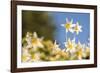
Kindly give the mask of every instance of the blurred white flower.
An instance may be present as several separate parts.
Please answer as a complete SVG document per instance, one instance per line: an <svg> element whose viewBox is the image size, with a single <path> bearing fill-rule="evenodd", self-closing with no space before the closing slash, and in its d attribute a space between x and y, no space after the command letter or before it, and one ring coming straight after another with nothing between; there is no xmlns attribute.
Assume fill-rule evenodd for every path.
<svg viewBox="0 0 100 73"><path fill-rule="evenodd" d="M75 49L76 43L75 45L75 40L74 38L71 42L70 38L67 39L69 40L65 42L66 52L70 51L70 53L72 53L76 51Z"/></svg>
<svg viewBox="0 0 100 73"><path fill-rule="evenodd" d="M65 27L67 33L69 31L73 33L75 31L71 28L75 25L73 25L73 21L72 18L70 22L67 17L66 19L66 23L61 25L61 26Z"/></svg>
<svg viewBox="0 0 100 73"><path fill-rule="evenodd" d="M77 22L75 26L74 24L74 28L73 26L75 33L76 31L77 36L79 33L80 32L82 32L82 26L79 25L79 22Z"/></svg>
<svg viewBox="0 0 100 73"><path fill-rule="evenodd" d="M43 48L44 47L42 43L42 39L40 37L39 39L36 32L34 32L33 35L32 42L33 48Z"/></svg>

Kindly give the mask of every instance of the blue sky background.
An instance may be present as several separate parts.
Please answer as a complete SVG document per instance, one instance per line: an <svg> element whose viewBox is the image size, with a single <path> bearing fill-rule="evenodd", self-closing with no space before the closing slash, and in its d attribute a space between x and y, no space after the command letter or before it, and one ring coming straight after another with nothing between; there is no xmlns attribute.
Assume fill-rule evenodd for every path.
<svg viewBox="0 0 100 73"><path fill-rule="evenodd" d="M78 13L72 12L74 13L70 12L48 12L48 14L50 14L53 18L55 25L56 29L54 33L54 38L57 42L58 43L59 43L61 48L64 48L64 42L66 41L66 37L71 39L75 38L76 40L76 44L79 40L83 45L83 43L87 44L89 42L88 39L90 37L89 32L90 34L90 14L88 13ZM75 34L77 33L72 34L74 33L68 32L66 34L66 32L65 28L61 26L61 24L65 24L66 22L66 18L70 19L69 20L73 19L73 22L74 24L78 21L82 27L82 30L84 30L77 35Z"/></svg>

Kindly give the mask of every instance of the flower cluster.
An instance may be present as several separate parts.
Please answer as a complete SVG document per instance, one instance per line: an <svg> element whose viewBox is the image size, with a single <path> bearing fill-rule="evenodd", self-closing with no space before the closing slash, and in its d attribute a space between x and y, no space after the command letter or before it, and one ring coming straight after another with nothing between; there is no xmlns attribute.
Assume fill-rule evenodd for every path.
<svg viewBox="0 0 100 73"><path fill-rule="evenodd" d="M84 59L88 59L90 54L90 49L89 47L85 45L80 43L81 42L75 43L75 39L73 40L72 41L69 37L68 41L67 39L65 43L65 48L63 49L59 47L59 43L58 45L56 41L54 41L54 42L50 40L44 40L42 36L40 39L35 31L33 34L29 32L27 32L26 36L23 38L22 43L22 56L21 58L22 62L30 62L45 61L57 61L72 60L77 60Z"/></svg>
<svg viewBox="0 0 100 73"><path fill-rule="evenodd" d="M76 22L74 25L72 18L70 22L67 17L66 19L66 24L62 24L61 26L65 27L67 33L68 31L73 33L73 31L74 33L75 31L78 36L79 32L82 32L82 28L81 30L82 26L79 25L79 22Z"/></svg>

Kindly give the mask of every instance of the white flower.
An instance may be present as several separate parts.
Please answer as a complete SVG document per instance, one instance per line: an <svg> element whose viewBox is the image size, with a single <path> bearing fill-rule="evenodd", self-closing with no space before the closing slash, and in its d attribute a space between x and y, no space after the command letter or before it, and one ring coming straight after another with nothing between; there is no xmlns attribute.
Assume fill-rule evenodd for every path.
<svg viewBox="0 0 100 73"><path fill-rule="evenodd" d="M67 33L69 31L73 33L75 31L71 28L75 25L72 24L73 22L72 18L70 22L67 17L66 19L66 23L61 25L61 26L65 27Z"/></svg>
<svg viewBox="0 0 100 73"><path fill-rule="evenodd" d="M76 33L78 36L79 32L82 32L82 25L81 27L77 21L76 25L74 25L74 28L73 26L75 33L76 31Z"/></svg>
<svg viewBox="0 0 100 73"><path fill-rule="evenodd" d="M42 43L43 37L42 38L38 38L36 31L35 33L34 31L33 36L31 33L27 32L26 36L26 40L27 44L25 48L28 48L26 49L34 47L33 48L33 49L36 48L43 48L44 47Z"/></svg>
<svg viewBox="0 0 100 73"><path fill-rule="evenodd" d="M68 41L65 42L66 52L69 51L72 53L76 51L75 48L76 44L75 43L75 39L72 40L72 42L69 38Z"/></svg>
<svg viewBox="0 0 100 73"><path fill-rule="evenodd" d="M33 48L43 48L44 47L42 43L42 38L38 38L37 34L36 33L35 31L33 34L32 42Z"/></svg>

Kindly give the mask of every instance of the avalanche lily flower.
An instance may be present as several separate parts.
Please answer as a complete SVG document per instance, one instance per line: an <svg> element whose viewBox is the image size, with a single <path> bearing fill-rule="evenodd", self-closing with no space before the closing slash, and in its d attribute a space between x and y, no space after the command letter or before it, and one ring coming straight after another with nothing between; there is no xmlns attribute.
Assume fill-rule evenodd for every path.
<svg viewBox="0 0 100 73"><path fill-rule="evenodd" d="M40 37L39 39L36 32L34 32L33 35L32 42L33 48L43 48L44 47L42 43L42 39Z"/></svg>
<svg viewBox="0 0 100 73"><path fill-rule="evenodd" d="M74 30L78 36L79 32L82 32L82 26L79 25L79 23L78 21L74 27Z"/></svg>
<svg viewBox="0 0 100 73"><path fill-rule="evenodd" d="M74 32L72 28L74 25L72 24L73 22L72 18L70 22L67 17L66 19L66 23L61 25L61 26L65 27L67 33L69 31L73 33Z"/></svg>
<svg viewBox="0 0 100 73"><path fill-rule="evenodd" d="M75 39L72 40L72 42L69 38L67 42L65 42L66 52L70 51L72 53L76 51L75 48L76 44L75 46Z"/></svg>

